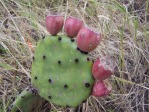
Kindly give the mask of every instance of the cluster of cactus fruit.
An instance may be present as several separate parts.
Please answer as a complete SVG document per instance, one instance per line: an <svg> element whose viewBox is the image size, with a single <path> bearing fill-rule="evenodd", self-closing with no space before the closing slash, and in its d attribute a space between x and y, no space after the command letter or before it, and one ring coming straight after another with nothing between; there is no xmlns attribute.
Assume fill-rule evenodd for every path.
<svg viewBox="0 0 149 112"><path fill-rule="evenodd" d="M109 78L112 74L112 70L113 70L109 61L107 58L98 59L92 62L88 57L87 59L87 54L97 48L102 39L101 34L94 31L85 26L81 20L77 18L73 17L67 17L65 21L63 16L59 15L47 15L46 20L46 27L48 31L51 35L49 36L44 36L38 43L36 47L35 52L33 59L31 75L31 81L32 85L36 88L36 93L39 95L33 96L32 100L30 97L30 104L35 100L37 96L39 96L56 105L64 107L76 107L82 103L82 102L86 101L89 96L92 95L96 97L101 97L106 95L110 93L111 87L109 83L105 79ZM21 100L20 96L16 101L17 103L14 102L13 105L14 110L19 109L24 112L30 112L29 108L27 111L21 107L22 101L25 103L23 99ZM62 29L64 25L64 30L66 35L57 35ZM24 96L28 97L32 96L27 92L23 92ZM17 111L12 111L15 112Z"/></svg>

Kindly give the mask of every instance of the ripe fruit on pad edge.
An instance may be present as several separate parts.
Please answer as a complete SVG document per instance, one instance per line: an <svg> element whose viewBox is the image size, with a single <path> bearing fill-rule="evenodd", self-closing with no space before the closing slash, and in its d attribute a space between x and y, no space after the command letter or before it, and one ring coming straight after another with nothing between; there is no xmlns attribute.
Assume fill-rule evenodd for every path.
<svg viewBox="0 0 149 112"><path fill-rule="evenodd" d="M94 63L92 67L92 74L95 79L100 80L104 80L110 77L112 74L114 68L114 64L113 63L110 59L106 58L100 58L102 59L97 59Z"/></svg>
<svg viewBox="0 0 149 112"><path fill-rule="evenodd" d="M89 52L94 50L99 44L101 41L101 34L99 34L86 27L82 27L79 32L77 36L77 45L79 49L85 52Z"/></svg>
<svg viewBox="0 0 149 112"><path fill-rule="evenodd" d="M55 35L60 32L63 27L64 21L64 20L63 16L59 15L47 15L46 18L46 27L48 31L51 35Z"/></svg>
<svg viewBox="0 0 149 112"><path fill-rule="evenodd" d="M107 80L105 81L99 81L98 79L98 81L94 83L93 90L92 91L92 95L96 97L100 97L108 95L111 91L112 90L112 86L110 84Z"/></svg>
<svg viewBox="0 0 149 112"><path fill-rule="evenodd" d="M68 36L72 38L76 36L77 36L77 35L83 24L83 23L80 19L73 17L68 17L65 22L64 27L64 29L67 35Z"/></svg>

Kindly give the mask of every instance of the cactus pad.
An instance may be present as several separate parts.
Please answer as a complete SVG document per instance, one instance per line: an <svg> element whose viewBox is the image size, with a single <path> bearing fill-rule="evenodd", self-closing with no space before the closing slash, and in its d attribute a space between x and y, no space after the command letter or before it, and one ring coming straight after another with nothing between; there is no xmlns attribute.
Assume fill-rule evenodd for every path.
<svg viewBox="0 0 149 112"><path fill-rule="evenodd" d="M85 53L82 52L78 50L73 38L71 39L63 35L59 35L55 36L48 36L39 41L36 47L34 56L33 60L31 77L33 86L35 86L38 90L38 94L42 97L51 102L57 105L65 107L67 106L71 107L75 107L82 103L85 100L90 96L92 91L92 87L94 82L91 71L92 66L92 62L88 61Z"/></svg>
<svg viewBox="0 0 149 112"><path fill-rule="evenodd" d="M38 104L39 106L40 104L43 99L39 96L34 94L31 89L28 88L23 91L22 92L13 103L12 105L13 107L12 108L12 112L34 112L32 111L36 109L34 108L38 108Z"/></svg>

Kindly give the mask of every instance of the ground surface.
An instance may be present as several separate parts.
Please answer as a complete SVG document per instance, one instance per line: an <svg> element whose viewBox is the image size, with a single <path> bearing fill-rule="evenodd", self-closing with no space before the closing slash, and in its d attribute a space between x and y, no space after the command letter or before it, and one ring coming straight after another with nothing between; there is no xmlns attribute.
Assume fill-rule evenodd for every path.
<svg viewBox="0 0 149 112"><path fill-rule="evenodd" d="M58 13L64 15L64 17L71 16L79 17L87 25L93 28L97 31L102 33L104 38L100 45L94 52L90 53L92 60L105 55L113 59L116 65L115 69L114 74L110 79L112 83L113 89L109 96L103 98L99 98L91 97L84 103L75 109L71 108L61 108L54 105L50 103L44 101L41 106L35 112L47 112L49 109L57 111L70 112L129 112L149 112L149 0L129 0L131 1L123 0L99 0L95 2L91 0L32 0L0 0L0 111L4 112L8 112L13 101L21 91L25 88L30 85L30 80L29 80L31 68L31 59L34 54L34 49L38 40L44 35L49 35L45 27L45 16L49 13ZM64 33L63 31L60 33Z"/></svg>

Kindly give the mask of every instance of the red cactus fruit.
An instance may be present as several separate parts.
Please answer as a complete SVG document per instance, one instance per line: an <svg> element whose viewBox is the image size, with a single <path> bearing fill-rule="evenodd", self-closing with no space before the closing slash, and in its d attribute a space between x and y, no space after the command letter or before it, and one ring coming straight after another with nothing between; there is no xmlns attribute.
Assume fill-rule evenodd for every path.
<svg viewBox="0 0 149 112"><path fill-rule="evenodd" d="M62 28L64 23L64 19L63 16L59 15L47 15L46 18L46 27L48 31L51 35L55 35L60 32Z"/></svg>
<svg viewBox="0 0 149 112"><path fill-rule="evenodd" d="M89 52L93 50L98 46L101 41L101 34L99 34L86 27L82 27L79 32L77 36L77 45L80 50L85 52Z"/></svg>
<svg viewBox="0 0 149 112"><path fill-rule="evenodd" d="M77 36L77 35L83 24L83 23L80 19L73 17L68 17L65 22L64 27L64 29L67 35L68 36L72 38L76 36Z"/></svg>
<svg viewBox="0 0 149 112"><path fill-rule="evenodd" d="M107 81L99 81L95 82L93 87L92 94L93 96L98 97L106 96L107 95L111 92L112 88L111 84Z"/></svg>
<svg viewBox="0 0 149 112"><path fill-rule="evenodd" d="M100 58L102 59L97 59L94 63L92 67L92 74L95 79L100 80L104 80L110 77L111 76L114 69L114 65L112 61L110 59L106 58Z"/></svg>

